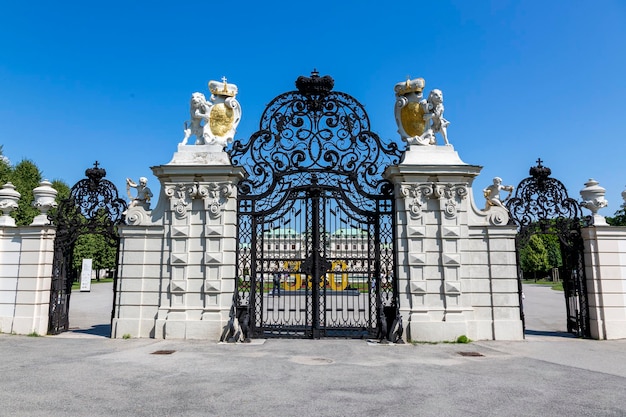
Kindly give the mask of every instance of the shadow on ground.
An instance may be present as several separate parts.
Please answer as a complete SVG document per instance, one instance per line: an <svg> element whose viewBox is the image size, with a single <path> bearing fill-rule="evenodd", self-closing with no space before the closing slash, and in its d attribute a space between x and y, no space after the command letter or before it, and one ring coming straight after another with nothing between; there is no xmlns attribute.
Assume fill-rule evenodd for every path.
<svg viewBox="0 0 626 417"><path fill-rule="evenodd" d="M111 333L111 324L98 324L100 325L95 325L87 329L74 329L70 330L72 333L83 334L106 337L110 337Z"/></svg>
<svg viewBox="0 0 626 417"><path fill-rule="evenodd" d="M526 329L524 333L526 334L524 335L543 336L557 337L570 338L577 338L577 336L573 334L565 332L551 331L534 330Z"/></svg>

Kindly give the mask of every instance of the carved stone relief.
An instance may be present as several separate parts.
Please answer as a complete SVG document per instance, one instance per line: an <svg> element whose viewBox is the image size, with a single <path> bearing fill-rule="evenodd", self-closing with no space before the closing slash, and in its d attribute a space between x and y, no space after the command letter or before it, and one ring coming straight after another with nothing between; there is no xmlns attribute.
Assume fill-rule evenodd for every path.
<svg viewBox="0 0 626 417"><path fill-rule="evenodd" d="M191 184L183 184L169 185L165 187L165 194L171 199L171 206L177 218L181 219L186 217L192 199L202 199L205 203L205 208L213 219L220 216L229 197L232 195L233 189L232 185L228 183L202 183L196 182Z"/></svg>
<svg viewBox="0 0 626 417"><path fill-rule="evenodd" d="M423 208L427 200L433 193L433 188L432 184L411 184L401 186L401 193L408 201L409 215L416 220L422 217Z"/></svg>

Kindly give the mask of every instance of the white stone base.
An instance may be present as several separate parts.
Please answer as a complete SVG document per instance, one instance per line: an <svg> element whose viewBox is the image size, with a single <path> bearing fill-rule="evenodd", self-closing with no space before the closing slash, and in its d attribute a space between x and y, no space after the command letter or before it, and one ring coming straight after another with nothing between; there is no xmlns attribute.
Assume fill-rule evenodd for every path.
<svg viewBox="0 0 626 417"><path fill-rule="evenodd" d="M184 145L178 144L178 152L174 153L173 158L167 165L231 165L229 157L227 153L223 151L223 147L219 145Z"/></svg>
<svg viewBox="0 0 626 417"><path fill-rule="evenodd" d="M467 322L434 322L410 321L407 327L406 332L407 341L416 342L431 342L454 341L461 335L467 335Z"/></svg>
<svg viewBox="0 0 626 417"><path fill-rule="evenodd" d="M462 161L452 145L440 146L409 145L403 156L400 165L463 165L466 164Z"/></svg>
<svg viewBox="0 0 626 417"><path fill-rule="evenodd" d="M51 224L49 219L48 218L47 214L41 214L36 216L35 216L30 226L44 226L49 225Z"/></svg>
<svg viewBox="0 0 626 417"><path fill-rule="evenodd" d="M124 338L124 336L136 338L155 338L155 323L154 319L124 319L114 318L112 322L112 327L111 338Z"/></svg>
<svg viewBox="0 0 626 417"><path fill-rule="evenodd" d="M227 324L227 321L215 320L200 320L196 321L188 320L164 320L160 319L156 321L156 331L155 338L170 339L206 340L219 341L224 328Z"/></svg>
<svg viewBox="0 0 626 417"><path fill-rule="evenodd" d="M15 219L8 215L4 215L0 216L0 227L16 227Z"/></svg>
<svg viewBox="0 0 626 417"><path fill-rule="evenodd" d="M455 341L459 336L464 335L473 340L523 340L523 328L521 320L497 320L494 322L490 320L478 321L440 321L436 322L420 321L410 321L406 327L405 332L406 340L414 342L434 342Z"/></svg>
<svg viewBox="0 0 626 417"><path fill-rule="evenodd" d="M48 316L46 315L42 316L41 315L33 317L29 316L25 317L14 317L11 331L12 333L25 335L36 333L34 334L43 335L47 334L48 330Z"/></svg>

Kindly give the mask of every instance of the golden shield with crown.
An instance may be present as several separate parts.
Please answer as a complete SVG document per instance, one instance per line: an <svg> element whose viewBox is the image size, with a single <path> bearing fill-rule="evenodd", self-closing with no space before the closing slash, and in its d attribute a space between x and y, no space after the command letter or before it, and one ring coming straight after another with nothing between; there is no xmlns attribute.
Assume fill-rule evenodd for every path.
<svg viewBox="0 0 626 417"><path fill-rule="evenodd" d="M419 102L410 102L400 110L400 117L403 129L411 137L420 135L424 132L426 123L423 117L425 113L423 108Z"/></svg>
<svg viewBox="0 0 626 417"><path fill-rule="evenodd" d="M422 93L425 86L425 80L422 78L417 78L412 80L408 79L395 85L394 89L397 98L395 110L395 116L398 126L398 130L404 140L411 140L422 135L425 131L426 123L424 119L425 110L422 102Z"/></svg>
<svg viewBox="0 0 626 417"><path fill-rule="evenodd" d="M211 108L209 123L211 132L214 136L221 137L226 135L233 127L235 119L235 115L232 107L228 106L224 103L214 104Z"/></svg>

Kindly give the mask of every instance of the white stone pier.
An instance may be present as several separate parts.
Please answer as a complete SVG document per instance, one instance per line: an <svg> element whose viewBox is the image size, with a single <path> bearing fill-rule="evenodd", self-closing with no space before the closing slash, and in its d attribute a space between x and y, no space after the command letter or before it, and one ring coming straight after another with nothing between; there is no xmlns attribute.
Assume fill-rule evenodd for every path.
<svg viewBox="0 0 626 417"><path fill-rule="evenodd" d="M454 340L462 334L474 339L516 340L524 338L520 316L515 249L515 226L507 226L509 216L505 208L493 206L486 211L479 211L473 201L472 186L474 178L480 173L481 167L464 163L452 146L429 146L411 145L407 151L401 164L389 167L384 175L395 184L396 204L397 240L396 244L400 295L400 310L404 320L406 338L415 341L435 341Z"/></svg>
<svg viewBox="0 0 626 417"><path fill-rule="evenodd" d="M243 176L243 169L232 166L222 146L212 145L179 145L171 163L151 168L161 183L161 193L156 208L148 212L141 207L133 207L127 211L127 226L120 227L121 245L116 307L112 327L112 337L141 337L218 340L228 319L235 287L237 184Z"/></svg>

